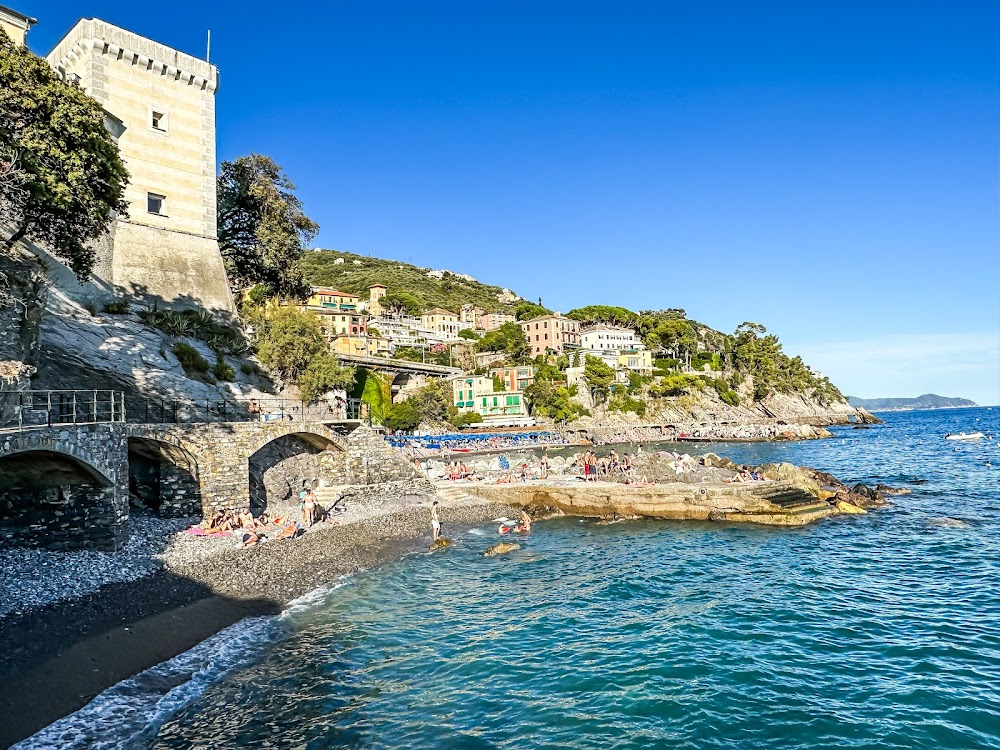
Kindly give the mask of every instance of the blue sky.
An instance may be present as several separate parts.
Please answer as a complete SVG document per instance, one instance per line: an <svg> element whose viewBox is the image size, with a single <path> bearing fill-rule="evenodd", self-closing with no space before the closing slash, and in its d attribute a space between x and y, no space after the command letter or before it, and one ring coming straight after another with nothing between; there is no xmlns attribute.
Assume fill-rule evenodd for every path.
<svg viewBox="0 0 1000 750"><path fill-rule="evenodd" d="M212 60L222 70L217 102L219 160L254 151L274 156L297 185L307 211L323 227L316 245L466 272L562 310L592 303L620 304L635 309L683 307L691 317L728 332L747 319L762 323L849 394L871 397L938 393L1000 404L1000 260L998 222L1000 5L994 2L688 3L509 2L505 3L203 3L141 4L23 0L15 7L39 19L28 44L44 54L81 14L101 18L193 54L204 55L206 29L212 28Z"/></svg>

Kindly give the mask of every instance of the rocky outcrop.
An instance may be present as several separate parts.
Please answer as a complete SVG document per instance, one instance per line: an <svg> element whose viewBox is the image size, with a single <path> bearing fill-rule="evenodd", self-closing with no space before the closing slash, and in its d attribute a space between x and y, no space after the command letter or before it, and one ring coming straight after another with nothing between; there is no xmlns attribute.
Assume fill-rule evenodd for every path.
<svg viewBox="0 0 1000 750"><path fill-rule="evenodd" d="M855 421L859 424L863 425L882 424L885 422L862 407L857 407L856 412Z"/></svg>
<svg viewBox="0 0 1000 750"><path fill-rule="evenodd" d="M613 485L601 483L543 483L500 485L469 485L462 488L465 493L476 498L533 510L533 514L544 515L553 513L602 519L637 518L728 521L783 526L799 526L839 513L835 506L798 487L793 483L776 481L732 484L718 483L695 484L682 482L641 485Z"/></svg>
<svg viewBox="0 0 1000 750"><path fill-rule="evenodd" d="M483 554L484 557L490 557L508 553L515 550L520 549L520 544L509 542L500 542L486 549Z"/></svg>

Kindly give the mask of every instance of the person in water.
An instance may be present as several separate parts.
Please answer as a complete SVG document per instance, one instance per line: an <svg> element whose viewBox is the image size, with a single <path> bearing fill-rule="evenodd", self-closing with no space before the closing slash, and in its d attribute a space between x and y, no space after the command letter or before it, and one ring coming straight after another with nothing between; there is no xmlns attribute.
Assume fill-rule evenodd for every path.
<svg viewBox="0 0 1000 750"><path fill-rule="evenodd" d="M498 533L504 535L511 532L524 533L530 533L531 529L531 518L523 508L520 513L520 521L516 524L512 524L502 523L498 528Z"/></svg>
<svg viewBox="0 0 1000 750"><path fill-rule="evenodd" d="M438 508L439 502L435 500L432 504L431 511L432 540L436 540L440 538L441 525L438 513Z"/></svg>
<svg viewBox="0 0 1000 750"><path fill-rule="evenodd" d="M531 518L523 508L520 513L520 520L521 522L518 528L519 531L530 532L531 528Z"/></svg>

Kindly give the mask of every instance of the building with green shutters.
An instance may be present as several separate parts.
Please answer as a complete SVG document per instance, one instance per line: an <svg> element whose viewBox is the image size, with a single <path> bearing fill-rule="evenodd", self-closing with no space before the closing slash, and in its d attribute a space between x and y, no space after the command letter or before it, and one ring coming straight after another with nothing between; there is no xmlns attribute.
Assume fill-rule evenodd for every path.
<svg viewBox="0 0 1000 750"><path fill-rule="evenodd" d="M482 417L485 425L502 426L526 425L533 423L528 414L522 391L495 391L493 377L468 375L452 379L453 395L453 403L460 412L476 412Z"/></svg>

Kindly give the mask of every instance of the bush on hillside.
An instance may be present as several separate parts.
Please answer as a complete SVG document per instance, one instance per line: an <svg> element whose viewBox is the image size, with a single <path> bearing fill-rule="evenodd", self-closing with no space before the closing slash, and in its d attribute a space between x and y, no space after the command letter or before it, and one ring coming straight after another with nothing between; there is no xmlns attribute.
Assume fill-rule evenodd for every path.
<svg viewBox="0 0 1000 750"><path fill-rule="evenodd" d="M210 368L209 362L191 345L183 342L178 342L172 347L172 351L184 369L188 373L205 373L209 372Z"/></svg>

